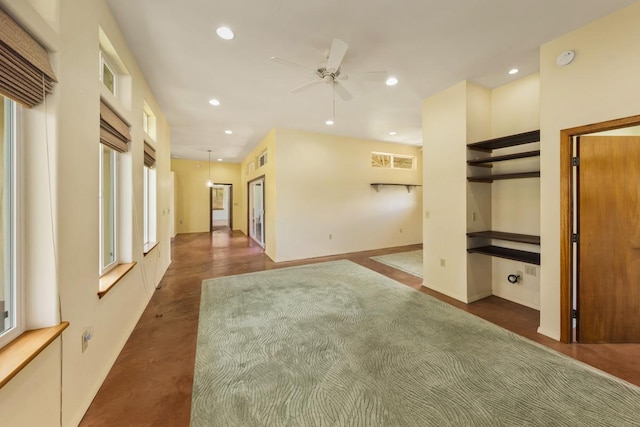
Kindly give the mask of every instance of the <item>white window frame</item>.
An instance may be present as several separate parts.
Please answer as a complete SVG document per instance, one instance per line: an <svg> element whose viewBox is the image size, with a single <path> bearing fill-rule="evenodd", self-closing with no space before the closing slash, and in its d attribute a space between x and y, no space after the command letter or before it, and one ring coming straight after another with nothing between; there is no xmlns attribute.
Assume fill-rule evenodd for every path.
<svg viewBox="0 0 640 427"><path fill-rule="evenodd" d="M148 135L150 134L149 129L150 117L148 113L144 110L143 111L143 131Z"/></svg>
<svg viewBox="0 0 640 427"><path fill-rule="evenodd" d="M118 198L118 185L119 181L118 174L119 174L118 161L119 153L103 144L99 144L100 148L99 173L99 218L99 246L99 271L101 276L118 264L118 230L119 222L118 213L119 209ZM104 150L108 150L112 156L113 168L112 182L113 196L113 253L113 260L108 264L104 265L104 246L105 240L103 224L104 222L104 215L103 202L104 198L103 189Z"/></svg>
<svg viewBox="0 0 640 427"><path fill-rule="evenodd" d="M12 290L10 303L12 307L10 326L6 331L0 333L0 349L24 332L24 306L21 273L21 249L20 245L21 225L20 214L21 198L20 177L22 164L21 160L20 145L17 141L20 137L21 110L15 101L0 97L1 102L5 102L5 115L2 119L9 118L5 124L5 132L8 122L11 130L8 162L5 157L5 164L9 166L8 171L5 170L5 178L9 177L10 183L9 209L7 209L9 237L10 244L9 249L10 254L4 268L9 268L9 278ZM2 312L2 319L4 322L4 316Z"/></svg>
<svg viewBox="0 0 640 427"><path fill-rule="evenodd" d="M100 50L100 81L107 89L111 93L116 97L118 97L118 74L116 68L113 66L108 58L102 50ZM108 70L112 73L114 82L113 91L110 91L104 82L104 67L106 66Z"/></svg>
<svg viewBox="0 0 640 427"><path fill-rule="evenodd" d="M156 190L156 171L152 168L144 166L143 171L143 246L157 242L156 207L156 200L157 195Z"/></svg>
<svg viewBox="0 0 640 427"><path fill-rule="evenodd" d="M402 154L398 154L379 152L371 152L371 166L375 168L389 169L402 170L416 170L416 156ZM378 166L374 165L372 160L374 155L383 156L389 156L389 164L385 166ZM411 168L403 168L395 167L395 158L411 159Z"/></svg>

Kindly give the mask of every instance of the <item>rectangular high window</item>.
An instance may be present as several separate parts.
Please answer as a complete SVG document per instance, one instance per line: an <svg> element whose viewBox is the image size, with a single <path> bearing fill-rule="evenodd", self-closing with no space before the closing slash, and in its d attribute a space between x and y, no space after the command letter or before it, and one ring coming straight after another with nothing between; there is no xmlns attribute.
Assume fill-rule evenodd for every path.
<svg viewBox="0 0 640 427"><path fill-rule="evenodd" d="M416 166L415 165L416 157L404 155L387 153L373 152L371 154L371 166L374 167L392 169L397 169L414 170Z"/></svg>

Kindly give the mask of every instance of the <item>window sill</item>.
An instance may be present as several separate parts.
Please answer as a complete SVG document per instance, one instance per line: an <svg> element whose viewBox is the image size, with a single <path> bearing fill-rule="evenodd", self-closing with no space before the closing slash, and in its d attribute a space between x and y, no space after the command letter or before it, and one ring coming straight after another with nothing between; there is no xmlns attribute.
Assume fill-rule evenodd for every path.
<svg viewBox="0 0 640 427"><path fill-rule="evenodd" d="M104 297L126 274L133 269L136 264L135 260L133 263L120 264L100 277L99 282L99 289L98 296L100 299Z"/></svg>
<svg viewBox="0 0 640 427"><path fill-rule="evenodd" d="M61 322L59 325L51 327L27 331L11 342L0 350L0 389L13 378L50 344L69 326L69 322Z"/></svg>
<svg viewBox="0 0 640 427"><path fill-rule="evenodd" d="M143 251L144 257L156 247L158 246L159 242L147 242L143 247Z"/></svg>

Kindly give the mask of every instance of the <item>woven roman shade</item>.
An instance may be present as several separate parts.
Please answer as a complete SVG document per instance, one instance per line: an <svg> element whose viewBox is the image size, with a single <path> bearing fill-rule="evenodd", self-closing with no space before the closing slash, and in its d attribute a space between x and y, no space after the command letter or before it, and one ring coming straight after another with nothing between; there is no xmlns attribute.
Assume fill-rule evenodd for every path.
<svg viewBox="0 0 640 427"><path fill-rule="evenodd" d="M53 84L57 81L49 60L48 51L34 39L17 23L0 8L0 93L16 101L26 107L31 108L43 102L45 95L51 93L53 89Z"/></svg>
<svg viewBox="0 0 640 427"><path fill-rule="evenodd" d="M144 164L145 166L150 168L154 167L156 160L155 156L156 152L156 150L149 144L145 141L144 144Z"/></svg>
<svg viewBox="0 0 640 427"><path fill-rule="evenodd" d="M100 142L118 152L127 152L129 149L129 142L132 140L129 132L129 125L120 118L108 105L101 101L100 106Z"/></svg>

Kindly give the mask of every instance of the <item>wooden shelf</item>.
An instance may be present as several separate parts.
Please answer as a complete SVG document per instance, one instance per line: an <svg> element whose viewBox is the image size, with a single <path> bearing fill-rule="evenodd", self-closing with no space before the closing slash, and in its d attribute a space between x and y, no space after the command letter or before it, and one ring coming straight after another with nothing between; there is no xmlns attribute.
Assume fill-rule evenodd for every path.
<svg viewBox="0 0 640 427"><path fill-rule="evenodd" d="M478 159L468 160L467 164L471 166L478 166L485 167L491 163L525 158L538 157L540 156L540 150L533 150L535 151L530 151L500 156L489 157Z"/></svg>
<svg viewBox="0 0 640 427"><path fill-rule="evenodd" d="M490 245L474 248L469 248L467 253L476 253L507 259L524 262L530 264L540 265L540 254L538 253L519 250Z"/></svg>
<svg viewBox="0 0 640 427"><path fill-rule="evenodd" d="M523 243L538 245L540 245L540 236L496 231L492 231L488 231L472 232L467 233L467 237L473 237L493 239Z"/></svg>
<svg viewBox="0 0 640 427"><path fill-rule="evenodd" d="M469 182L476 182L491 183L496 180L516 179L531 178L535 178L540 177L540 171L535 171L531 172L525 172L517 173L501 174L481 176L466 177Z"/></svg>
<svg viewBox="0 0 640 427"><path fill-rule="evenodd" d="M540 129L528 132L492 139L470 144L467 145L469 149L479 151L491 152L491 150L515 146L540 141Z"/></svg>
<svg viewBox="0 0 640 427"><path fill-rule="evenodd" d="M422 186L418 184L409 184L389 183L371 183L370 185L377 191L375 192L379 192L382 186L402 186L406 187L407 191L411 192L415 187Z"/></svg>

